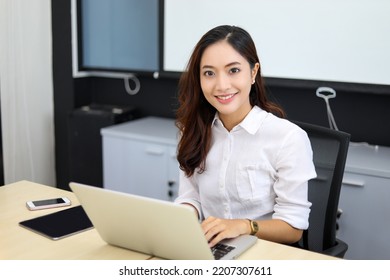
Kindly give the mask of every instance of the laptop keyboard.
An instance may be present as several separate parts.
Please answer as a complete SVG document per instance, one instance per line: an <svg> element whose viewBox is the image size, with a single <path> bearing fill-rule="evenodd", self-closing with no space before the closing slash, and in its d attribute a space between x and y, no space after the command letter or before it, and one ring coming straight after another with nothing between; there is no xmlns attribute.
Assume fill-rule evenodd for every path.
<svg viewBox="0 0 390 280"><path fill-rule="evenodd" d="M235 248L235 247L223 244L218 244L211 248L212 254L213 254L215 259L218 260L225 256L227 254Z"/></svg>

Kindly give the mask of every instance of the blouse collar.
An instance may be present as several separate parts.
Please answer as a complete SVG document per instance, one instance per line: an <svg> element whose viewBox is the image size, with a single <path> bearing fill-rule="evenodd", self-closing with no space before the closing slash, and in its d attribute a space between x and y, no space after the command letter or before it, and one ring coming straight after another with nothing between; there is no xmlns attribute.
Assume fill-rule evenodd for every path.
<svg viewBox="0 0 390 280"><path fill-rule="evenodd" d="M257 106L254 106L248 114L241 123L238 124L232 131L240 127L244 129L250 134L254 135L258 130L266 117L268 113L264 110ZM213 126L219 123L219 124L223 125L221 120L220 120L218 112L217 111L212 122L212 126Z"/></svg>

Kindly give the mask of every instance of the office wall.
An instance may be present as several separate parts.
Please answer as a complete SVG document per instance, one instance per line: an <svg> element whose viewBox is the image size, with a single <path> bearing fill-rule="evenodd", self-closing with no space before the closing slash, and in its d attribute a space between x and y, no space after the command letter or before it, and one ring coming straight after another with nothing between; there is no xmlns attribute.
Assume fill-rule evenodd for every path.
<svg viewBox="0 0 390 280"><path fill-rule="evenodd" d="M337 84L320 82L296 85L296 83L286 84L281 81L268 81L267 86L270 97L283 106L289 119L307 122L329 127L326 108L324 100L317 97L315 93L318 86L331 86L337 90L337 97L329 101L339 129L350 133L354 142L366 142L370 144L390 146L390 126L387 121L390 117L390 95L386 87L383 94L379 93L373 94L371 91ZM176 99L177 79L163 79L141 78L141 91L135 96L131 96L126 93L121 80L97 78L90 78L90 89L92 100L99 103L130 104L138 107L143 115L154 115L173 118L177 103Z"/></svg>
<svg viewBox="0 0 390 280"><path fill-rule="evenodd" d="M390 85L390 36L390 26L388 18L390 11L390 2L385 0L255 0L212 0L191 0L187 1L177 0L165 0L164 37L164 69L182 71L195 44L206 31L218 25L225 24L240 26L246 29L251 35L256 44L261 61L264 74L268 77L365 83Z"/></svg>
<svg viewBox="0 0 390 280"><path fill-rule="evenodd" d="M4 180L6 184L21 180L28 180L48 185L55 185L54 148L54 142L52 64L51 33L51 14L50 10L51 0L31 1L15 0L11 1L5 0L0 0L0 61L2 132L4 164Z"/></svg>
<svg viewBox="0 0 390 280"><path fill-rule="evenodd" d="M174 113L177 106L176 98L177 78L167 78L155 79L147 77L140 77L141 89L137 95L131 96L126 93L122 80L93 77L72 79L70 13L70 0L52 0L53 59L54 94L55 116L56 157L57 185L66 189L69 176L69 150L67 136L67 121L68 113L73 109L92 102L105 104L132 105L137 107L142 115L150 115L174 118ZM327 126L326 106L323 100L316 97L315 92L318 86L333 86L337 91L337 98L330 101L337 124L339 128L352 134L352 140L358 142L367 142L371 144L390 146L390 127L387 122L390 118L390 91L389 87L376 87L330 83L300 81L296 82L268 78L267 83L269 91L275 99L283 105L287 112L289 118Z"/></svg>

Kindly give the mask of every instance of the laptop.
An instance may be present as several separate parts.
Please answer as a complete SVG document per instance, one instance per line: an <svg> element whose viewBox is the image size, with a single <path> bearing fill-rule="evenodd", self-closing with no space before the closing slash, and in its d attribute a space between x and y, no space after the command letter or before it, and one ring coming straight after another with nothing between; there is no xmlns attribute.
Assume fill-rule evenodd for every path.
<svg viewBox="0 0 390 280"><path fill-rule="evenodd" d="M218 248L210 248L201 228L200 224L192 207L171 202L105 189L78 183L72 182L68 185L76 196L102 239L109 244L165 259L183 260L181 259L198 260L204 259L209 260L218 259L227 260L236 258L256 243L257 237L249 235L243 235L232 239L224 240L217 245L226 253L222 256Z"/></svg>

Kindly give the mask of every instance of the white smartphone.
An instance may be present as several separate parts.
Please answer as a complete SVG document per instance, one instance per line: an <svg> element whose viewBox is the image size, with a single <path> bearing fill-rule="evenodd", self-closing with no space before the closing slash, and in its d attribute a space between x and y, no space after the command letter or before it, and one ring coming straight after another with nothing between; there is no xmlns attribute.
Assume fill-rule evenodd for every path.
<svg viewBox="0 0 390 280"><path fill-rule="evenodd" d="M71 205L71 201L68 198L64 197L59 197L61 198L56 198L48 199L33 201L27 201L26 204L28 209L31 210L36 210L52 208L59 207L67 206Z"/></svg>

